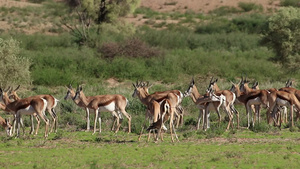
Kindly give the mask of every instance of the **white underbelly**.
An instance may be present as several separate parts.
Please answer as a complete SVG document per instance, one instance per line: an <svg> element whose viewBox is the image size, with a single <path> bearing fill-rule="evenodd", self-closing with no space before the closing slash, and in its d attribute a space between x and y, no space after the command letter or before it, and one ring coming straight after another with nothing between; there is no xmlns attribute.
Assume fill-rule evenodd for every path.
<svg viewBox="0 0 300 169"><path fill-rule="evenodd" d="M253 105L260 105L261 104L261 100L258 96L257 98L252 99L248 101L248 104Z"/></svg>
<svg viewBox="0 0 300 169"><path fill-rule="evenodd" d="M98 110L101 112L108 112L106 111L110 112L115 111L115 102L111 102L111 103L105 106L98 107L100 108Z"/></svg>
<svg viewBox="0 0 300 169"><path fill-rule="evenodd" d="M277 105L282 106L288 106L291 104L286 100L282 100L284 99L277 98L276 101Z"/></svg>
<svg viewBox="0 0 300 169"><path fill-rule="evenodd" d="M35 113L35 112L34 108L30 105L26 107L26 108L18 110L18 114L19 113L22 115L29 115Z"/></svg>

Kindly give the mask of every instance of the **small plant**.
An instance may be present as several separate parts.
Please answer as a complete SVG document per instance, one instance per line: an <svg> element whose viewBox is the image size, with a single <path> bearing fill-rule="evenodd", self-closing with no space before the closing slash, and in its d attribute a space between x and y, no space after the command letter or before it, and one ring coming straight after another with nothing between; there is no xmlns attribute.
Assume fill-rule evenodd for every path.
<svg viewBox="0 0 300 169"><path fill-rule="evenodd" d="M63 131L62 130L58 130L58 132L57 132L52 140L55 140L62 139L63 135Z"/></svg>
<svg viewBox="0 0 300 169"><path fill-rule="evenodd" d="M138 38L130 38L128 39L124 41L126 42L118 43L111 43L113 42L108 43L104 43L100 49L99 50L103 55L106 58L113 58L117 56L125 56L135 58L141 57L145 58L149 58L157 56L160 56L161 54L160 50L156 48L150 46Z"/></svg>
<svg viewBox="0 0 300 169"><path fill-rule="evenodd" d="M220 7L215 9L209 12L210 14L214 14L218 16L225 16L231 14L233 14L241 12L240 10L234 7L226 6L222 6Z"/></svg>
<svg viewBox="0 0 300 169"><path fill-rule="evenodd" d="M286 7L290 6L295 7L300 7L300 3L299 0L281 0L280 3L281 6L285 6Z"/></svg>
<svg viewBox="0 0 300 169"><path fill-rule="evenodd" d="M164 5L175 5L179 2L173 1L171 2L165 2Z"/></svg>
<svg viewBox="0 0 300 169"><path fill-rule="evenodd" d="M266 132L270 131L271 126L265 122L260 122L259 124L255 124L254 127L250 127L250 128L252 131L257 133L258 132Z"/></svg>
<svg viewBox="0 0 300 169"><path fill-rule="evenodd" d="M238 5L240 8L246 12L254 11L261 12L263 11L263 9L262 5L258 5L254 3L240 2L239 1Z"/></svg>

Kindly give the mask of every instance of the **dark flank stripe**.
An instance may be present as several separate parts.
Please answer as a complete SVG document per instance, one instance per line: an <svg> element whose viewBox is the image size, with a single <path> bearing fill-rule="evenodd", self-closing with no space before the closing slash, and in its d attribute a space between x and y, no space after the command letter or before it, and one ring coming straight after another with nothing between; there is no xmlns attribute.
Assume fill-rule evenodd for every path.
<svg viewBox="0 0 300 169"><path fill-rule="evenodd" d="M261 96L261 92L259 93L258 93L254 95L250 96L246 99L246 103L250 100L254 99Z"/></svg>
<svg viewBox="0 0 300 169"><path fill-rule="evenodd" d="M114 98L112 98L112 99L104 101L105 102L100 102L98 105L98 107L103 107L111 103L116 99Z"/></svg>
<svg viewBox="0 0 300 169"><path fill-rule="evenodd" d="M24 109L28 107L29 105L30 107L30 103L26 104L23 104L18 107L17 110Z"/></svg>
<svg viewBox="0 0 300 169"><path fill-rule="evenodd" d="M290 99L287 98L281 95L277 95L277 97L283 100L285 100L289 102L291 104L292 104L290 100Z"/></svg>

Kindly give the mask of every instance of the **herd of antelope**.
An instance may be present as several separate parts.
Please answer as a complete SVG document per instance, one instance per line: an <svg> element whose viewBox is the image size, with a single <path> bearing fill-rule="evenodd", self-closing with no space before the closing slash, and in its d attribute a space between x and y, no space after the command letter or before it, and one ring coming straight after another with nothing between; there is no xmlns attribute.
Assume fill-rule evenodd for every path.
<svg viewBox="0 0 300 169"><path fill-rule="evenodd" d="M150 126L146 129L148 132L148 140L149 142L151 130L153 134L156 142L159 136L163 140L163 132L167 131L165 124L168 120L172 143L174 140L173 134L178 142L179 141L175 130L178 126L183 124L183 118L184 112L181 103L184 98L189 96L193 101L199 110L199 115L197 123L197 131L200 127L201 123L205 132L210 126L209 116L211 111L215 111L218 116L218 122L221 122L220 108L224 110L229 120L226 129L234 128L233 121L236 116L237 126L239 129L239 111L235 108L235 104L241 104L245 106L248 122L247 128L254 126L255 122L260 122L260 112L262 107L267 109L266 115L267 123L276 125L280 127L283 121L287 124L287 108L290 112L289 121L290 128L294 126L293 117L294 105L296 112L296 121L300 116L300 91L292 87L292 81L288 80L285 87L278 89L273 88L260 90L256 82L251 89L248 85L249 83L246 78L241 80L238 84L231 82L232 86L230 90L220 90L217 84L218 79L212 78L204 94L200 94L195 84L194 78L190 83L188 89L184 92L177 90L172 90L157 92L150 94L148 89L152 86L147 82L137 82L133 84L134 90L132 97L136 97L146 106L145 119L145 123L148 119ZM15 89L8 88L4 90L0 87L0 108L4 111L13 114L13 126L10 122L10 120L4 119L0 116L0 123L6 130L8 136L14 135L17 128L16 136L19 137L21 125L24 133L24 127L22 115L31 115L31 134L35 131L35 136L38 132L41 118L45 123L45 129L44 138L48 137L49 132L57 131L57 116L55 108L60 100L51 95L37 95L21 99L17 94L20 85ZM87 126L86 131L90 131L90 110L95 114L93 134L95 134L97 129L97 122L99 122L99 134L101 131L101 112L111 112L114 118L112 129L117 133L119 129L124 115L128 121L128 132L131 133L131 123L132 117L127 113L126 108L128 101L124 96L118 94L110 95L85 96L81 85L75 91L70 84L67 88L67 93L64 99L72 99L74 103L86 111ZM50 115L53 121L50 123L46 115L46 110ZM37 122L36 131L34 128L34 117ZM143 126L138 139L141 138L144 128ZM50 124L52 124L50 130L48 129Z"/></svg>

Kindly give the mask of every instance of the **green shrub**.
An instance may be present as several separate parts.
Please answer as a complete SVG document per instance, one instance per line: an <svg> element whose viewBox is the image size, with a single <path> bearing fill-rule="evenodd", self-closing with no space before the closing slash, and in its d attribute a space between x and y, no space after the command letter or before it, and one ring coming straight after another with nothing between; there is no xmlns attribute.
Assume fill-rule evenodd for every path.
<svg viewBox="0 0 300 169"><path fill-rule="evenodd" d="M133 38L135 37L127 39L123 42L117 43L110 42L108 43L104 43L100 49L99 48L99 52L106 58L110 58L111 59L117 56L122 56L135 58L140 57L147 58L159 56L162 54L158 48L154 48L150 46L144 42L137 38Z"/></svg>
<svg viewBox="0 0 300 169"><path fill-rule="evenodd" d="M263 15L259 14L252 14L248 15L244 15L237 17L236 17L231 20L221 19L223 20L218 20L211 22L208 23L204 25L200 25L196 28L195 32L201 34L205 34L226 33L235 32L256 33L260 33L264 31L266 29L267 25L267 17Z"/></svg>
<svg viewBox="0 0 300 169"><path fill-rule="evenodd" d="M234 24L238 30L242 32L255 33L261 33L265 31L267 27L267 20L266 16L258 14L252 14L250 15L243 15L243 16L232 19L232 24Z"/></svg>
<svg viewBox="0 0 300 169"><path fill-rule="evenodd" d="M246 2L239 2L238 5L240 8L246 12L253 11L258 12L262 12L263 10L263 9L262 5L258 5L254 3L248 2L250 3Z"/></svg>
<svg viewBox="0 0 300 169"><path fill-rule="evenodd" d="M210 14L214 14L218 16L223 16L231 14L233 14L241 12L240 10L234 7L230 6L222 6L220 7L215 9L209 12Z"/></svg>
<svg viewBox="0 0 300 169"><path fill-rule="evenodd" d="M236 30L236 28L231 23L229 20L216 20L218 21L214 21L205 25L201 25L196 28L195 32L201 34L207 34L220 33L224 33L235 32Z"/></svg>
<svg viewBox="0 0 300 169"><path fill-rule="evenodd" d="M1 72L0 77L1 87L10 85L25 84L29 84L31 81L30 73L29 68L31 64L30 60L20 55L20 51L19 42L11 38L12 39L5 40L0 38L0 70Z"/></svg>
<svg viewBox="0 0 300 169"><path fill-rule="evenodd" d="M261 122L254 125L254 128L253 126L249 128L251 129L249 130L253 130L252 131L257 133L258 132L269 132L271 128L271 126L264 121L261 121Z"/></svg>
<svg viewBox="0 0 300 169"><path fill-rule="evenodd" d="M281 0L280 3L281 6L285 6L286 7L290 6L295 7L300 7L300 3L299 0Z"/></svg>

